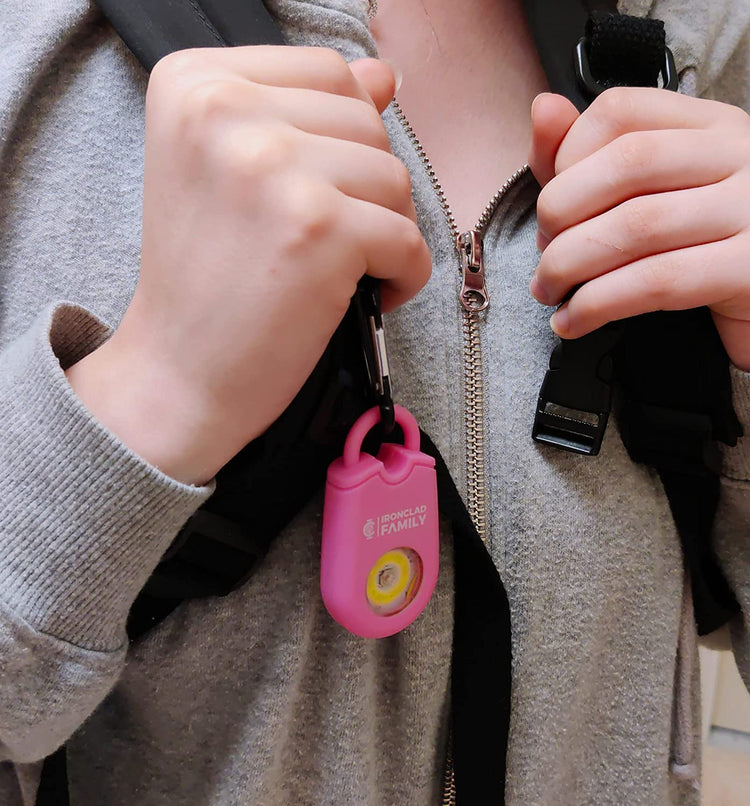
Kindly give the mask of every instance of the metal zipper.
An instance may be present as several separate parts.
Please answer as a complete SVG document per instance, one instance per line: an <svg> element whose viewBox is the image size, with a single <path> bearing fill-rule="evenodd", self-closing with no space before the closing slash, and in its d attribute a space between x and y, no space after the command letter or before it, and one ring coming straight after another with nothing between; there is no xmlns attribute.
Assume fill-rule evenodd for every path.
<svg viewBox="0 0 750 806"><path fill-rule="evenodd" d="M486 543L486 491L484 445L484 404L480 331L481 314L489 307L489 297L485 280L482 250L485 231L497 208L506 194L530 169L526 164L513 174L494 195L485 208L473 229L464 233L460 233L442 187L421 143L415 133L398 102L394 100L393 107L396 115L413 145L426 170L446 219L459 256L462 282L459 299L463 312L466 450L467 508L481 539Z"/></svg>
<svg viewBox="0 0 750 806"><path fill-rule="evenodd" d="M529 170L528 163L514 173L492 197L472 230L460 233L444 191L422 145L398 102L394 100L392 104L396 115L424 166L446 219L459 257L462 283L458 294L463 314L465 404L467 500L468 510L474 525L482 540L486 544L486 490L484 444L484 404L481 342L479 327L483 313L490 305L484 272L483 253L483 236L497 208L506 194ZM448 741L442 801L442 806L456 806L456 790L451 736Z"/></svg>
<svg viewBox="0 0 750 806"><path fill-rule="evenodd" d="M449 736L444 772L443 787L441 806L456 806L456 797L455 774L452 752L452 736Z"/></svg>

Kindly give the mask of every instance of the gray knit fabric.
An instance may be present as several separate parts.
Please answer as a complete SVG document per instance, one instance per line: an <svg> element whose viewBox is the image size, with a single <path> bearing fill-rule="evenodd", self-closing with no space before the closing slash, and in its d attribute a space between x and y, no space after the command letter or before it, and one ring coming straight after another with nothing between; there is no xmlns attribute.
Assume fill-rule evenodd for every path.
<svg viewBox="0 0 750 806"><path fill-rule="evenodd" d="M137 645L128 649L123 626L129 604L184 520L212 491L178 484L142 462L90 417L66 384L63 368L98 345L123 314L136 281L139 249L145 78L136 63L86 0L5 0L0 11L0 713L0 804L32 805L41 758L70 736L71 806L288 806L292 804L437 804L448 720L452 613L451 535L443 528L440 582L426 613L402 634L382 641L358 640L333 623L321 604L317 581L321 501L316 499L278 539L251 581L227 598L187 603ZM546 311L531 299L526 288L536 263L534 205L537 188L529 175L506 196L486 234L485 254L492 305L482 326L488 425L489 545L510 597L513 632L513 704L507 794L512 805L698 804L694 787L670 771L677 648L683 597L681 549L656 475L629 462L613 423L596 461L556 452L531 443L528 424L553 340ZM395 151L411 169L422 228L434 254L434 273L425 291L388 321L396 394L437 442L460 489L465 487L461 318L457 303L457 261L448 229L422 164L391 110L385 116ZM750 9L744 0L720 3L630 0L621 9L665 18L680 70L701 93L748 106ZM335 46L349 58L375 53L360 0L275 0L270 4L294 43ZM728 453L717 537L722 558L746 613L750 611L750 449L744 443ZM750 634L738 618L732 634L743 675L750 681ZM735 371L735 396L740 416L750 427L750 376ZM699 735L697 699L692 708L693 733Z"/></svg>

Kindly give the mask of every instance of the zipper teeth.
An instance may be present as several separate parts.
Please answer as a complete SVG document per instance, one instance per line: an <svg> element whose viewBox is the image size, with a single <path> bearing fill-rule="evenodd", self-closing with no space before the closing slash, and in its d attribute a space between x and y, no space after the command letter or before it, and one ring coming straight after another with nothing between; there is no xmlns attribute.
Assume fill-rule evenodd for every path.
<svg viewBox="0 0 750 806"><path fill-rule="evenodd" d="M452 236L455 240L460 234L454 215L447 200L444 190L438 179L435 171L422 145L399 103L394 99L391 103L395 113L416 151L425 168L444 214ZM483 211L474 228L478 233L483 234L501 201L507 193L530 169L528 163L524 165L512 174L490 200Z"/></svg>
<svg viewBox="0 0 750 806"><path fill-rule="evenodd" d="M472 311L463 310L465 404L467 492L468 510L473 523L482 541L486 543L486 500L484 434L484 402L482 360L480 336L480 313Z"/></svg>
<svg viewBox="0 0 750 806"><path fill-rule="evenodd" d="M480 313L463 309L465 404L467 497L469 514L483 542L486 542L486 497L484 435L484 403L482 361L480 334ZM399 121L423 164L443 212L458 253L457 240L460 234L455 218L435 171L421 143L398 102L394 99L392 106ZM485 207L474 230L482 236L504 196L529 171L529 166L525 165L510 176ZM444 777L442 806L456 806L456 791L451 739L449 741Z"/></svg>
<svg viewBox="0 0 750 806"><path fill-rule="evenodd" d="M475 227L476 232L483 234L492 218L497 208L504 197L509 191L521 178L527 174L530 169L529 164L525 164L514 172L494 195L486 206Z"/></svg>
<svg viewBox="0 0 750 806"><path fill-rule="evenodd" d="M449 736L447 752L445 765L441 806L456 806L456 796L455 773L452 748L452 737Z"/></svg>
<svg viewBox="0 0 750 806"><path fill-rule="evenodd" d="M414 147L426 170L444 214L454 241L460 234L452 211L447 201L444 190L439 182L435 171L422 145L398 102L394 98L392 105L398 119Z"/></svg>
<svg viewBox="0 0 750 806"><path fill-rule="evenodd" d="M463 309L465 404L467 501L469 513L480 537L486 542L486 494L484 440L484 404L482 362L480 334L480 313ZM394 100L392 104L396 115L424 166L444 214L454 242L460 234L455 218L435 171L422 145L398 102ZM526 164L510 176L487 204L475 226L475 231L483 235L496 210L507 193L530 169Z"/></svg>

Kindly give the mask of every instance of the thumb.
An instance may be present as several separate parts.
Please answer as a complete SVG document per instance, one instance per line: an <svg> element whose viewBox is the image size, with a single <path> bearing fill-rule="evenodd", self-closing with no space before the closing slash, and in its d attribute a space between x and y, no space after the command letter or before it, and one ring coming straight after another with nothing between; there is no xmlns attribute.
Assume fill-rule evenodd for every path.
<svg viewBox="0 0 750 806"><path fill-rule="evenodd" d="M397 80L392 67L387 63L381 60L370 58L354 60L349 66L352 72L363 88L369 95L381 115L393 98L397 87Z"/></svg>
<svg viewBox="0 0 750 806"><path fill-rule="evenodd" d="M578 110L569 100L560 95L549 93L542 93L535 98L531 108L532 126L532 143L529 164L534 175L541 186L546 185L555 175L555 161L558 150L572 124L579 116Z"/></svg>

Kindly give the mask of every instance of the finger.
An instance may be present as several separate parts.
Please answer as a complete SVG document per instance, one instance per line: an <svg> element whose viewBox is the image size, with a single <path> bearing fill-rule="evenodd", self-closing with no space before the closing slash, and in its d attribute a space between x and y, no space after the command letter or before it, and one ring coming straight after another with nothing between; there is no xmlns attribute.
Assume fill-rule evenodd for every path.
<svg viewBox="0 0 750 806"><path fill-rule="evenodd" d="M745 246L736 236L717 243L705 244L649 257L603 275L586 283L553 315L550 323L554 331L563 338L577 338L600 327L606 323L657 310L679 310L715 304L732 298L742 291L743 283Z"/></svg>
<svg viewBox="0 0 750 806"><path fill-rule="evenodd" d="M308 89L355 98L374 105L369 93L355 77L349 65L341 54L329 48L314 47L262 46L198 49L178 51L163 58L152 71L151 82L157 73L169 71L168 81L159 82L165 86L173 86L174 81L189 84L199 84L211 79L231 79L239 77L251 82L277 87Z"/></svg>
<svg viewBox="0 0 750 806"><path fill-rule="evenodd" d="M299 158L349 197L385 207L409 218L416 223L416 213L411 194L411 180L409 172L403 162L389 152L356 143L341 141L328 137L309 137L306 147Z"/></svg>
<svg viewBox="0 0 750 806"><path fill-rule="evenodd" d="M623 135L559 174L541 192L537 204L538 227L544 238L551 240L568 228L593 217L626 201L643 195L703 186L719 182L730 176L747 156L747 146L743 138L725 139L718 149L715 134L704 130L666 130L627 133Z"/></svg>
<svg viewBox="0 0 750 806"><path fill-rule="evenodd" d="M396 79L392 67L383 61L369 58L352 61L349 66L355 77L368 93L378 111L382 114L393 99L396 89Z"/></svg>
<svg viewBox="0 0 750 806"><path fill-rule="evenodd" d="M747 114L737 108L720 102L690 97L666 90L653 88L613 88L602 93L582 115L574 122L557 153L555 173L560 173L627 132L638 131L653 131L667 129L711 129L721 125L744 128L750 125Z"/></svg>
<svg viewBox="0 0 750 806"><path fill-rule="evenodd" d="M721 241L740 232L747 224L744 204L732 205L729 200L738 196L732 189L732 179L717 184L695 189L656 194L629 200L609 211L566 230L554 239L543 253L531 286L531 293L541 304L558 305L574 287L645 257L697 245Z"/></svg>
<svg viewBox="0 0 750 806"><path fill-rule="evenodd" d="M234 79L205 81L192 92L196 105L190 112L192 118L214 120L223 129L231 122L244 122L254 120L282 121L304 132L360 143L390 152L390 143L381 115L370 102L315 90L292 87L275 87Z"/></svg>
<svg viewBox="0 0 750 806"><path fill-rule="evenodd" d="M559 147L569 129L579 115L578 111L572 103L564 97L550 93L542 93L535 98L531 108L532 126L532 141L529 162L531 170L539 184L543 187L555 176L555 158Z"/></svg>
<svg viewBox="0 0 750 806"><path fill-rule="evenodd" d="M750 321L744 319L731 317L712 311L714 321L720 337L733 364L739 368L750 371Z"/></svg>
<svg viewBox="0 0 750 806"><path fill-rule="evenodd" d="M430 252L418 227L413 221L388 209L359 200L351 200L346 212L348 231L361 248L367 268L366 273L382 280L381 289L383 310L387 312L396 308L415 295L426 283L430 276L432 268Z"/></svg>
<svg viewBox="0 0 750 806"><path fill-rule="evenodd" d="M257 87L263 94L264 110L288 122L300 130L309 133L359 143L386 151L391 151L388 135L379 112L370 104L357 99L310 90L291 88L275 89L269 93L265 87ZM248 107L251 111L257 104L256 100L249 96Z"/></svg>

